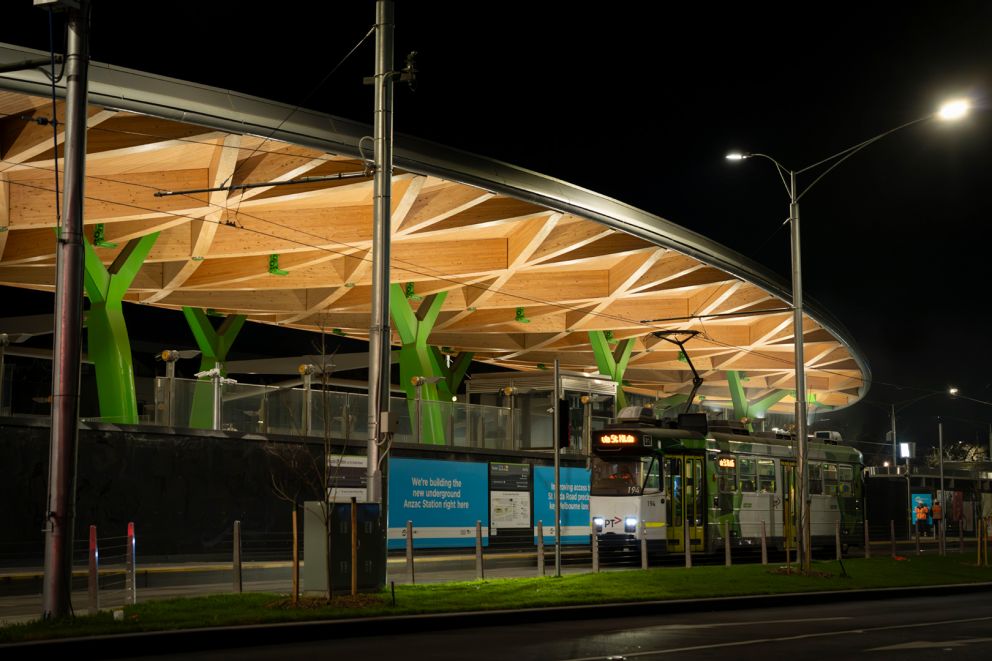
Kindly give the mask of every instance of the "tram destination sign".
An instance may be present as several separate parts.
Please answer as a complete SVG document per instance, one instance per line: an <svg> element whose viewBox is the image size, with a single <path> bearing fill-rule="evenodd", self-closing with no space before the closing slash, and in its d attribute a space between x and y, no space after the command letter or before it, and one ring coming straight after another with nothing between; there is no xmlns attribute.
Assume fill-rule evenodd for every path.
<svg viewBox="0 0 992 661"><path fill-rule="evenodd" d="M619 451L625 449L637 449L651 446L651 436L629 431L615 430L605 430L594 433L594 442L597 449L604 451Z"/></svg>

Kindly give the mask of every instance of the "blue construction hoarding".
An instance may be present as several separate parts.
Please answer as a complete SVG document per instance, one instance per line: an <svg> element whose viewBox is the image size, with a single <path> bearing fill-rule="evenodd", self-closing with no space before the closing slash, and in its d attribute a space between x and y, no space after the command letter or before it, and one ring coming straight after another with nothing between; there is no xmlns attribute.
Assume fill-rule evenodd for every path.
<svg viewBox="0 0 992 661"><path fill-rule="evenodd" d="M561 491L560 502L562 525L561 535L562 543L589 543L590 535L589 501L590 493L590 471L584 468L568 467L560 467ZM554 468L547 466L536 466L534 472L534 503L535 543L536 541L536 521L542 521L546 544L554 542Z"/></svg>
<svg viewBox="0 0 992 661"><path fill-rule="evenodd" d="M388 543L390 549L405 548L406 521L414 522L414 548L462 547L475 545L476 521L482 521L483 544L488 546L488 464L483 462L446 461L400 458L393 458L389 462L388 511L389 526Z"/></svg>

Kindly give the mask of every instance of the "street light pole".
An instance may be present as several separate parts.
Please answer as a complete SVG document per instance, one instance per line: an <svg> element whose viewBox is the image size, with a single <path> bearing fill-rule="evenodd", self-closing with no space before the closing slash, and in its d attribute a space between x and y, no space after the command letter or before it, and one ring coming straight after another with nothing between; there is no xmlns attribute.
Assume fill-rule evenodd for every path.
<svg viewBox="0 0 992 661"><path fill-rule="evenodd" d="M792 287L794 316L796 427L795 453L797 466L797 480L800 486L799 527L800 533L797 546L800 553L803 572L809 573L811 561L810 547L811 539L807 460L807 410L803 340L803 311L801 249L798 201L829 172L857 153L886 136L929 119L956 120L966 116L971 106L967 100L959 99L944 103L937 113L929 114L897 126L798 170L789 169L767 154L734 152L726 156L727 160L738 161L753 157L761 157L773 163L788 193L790 202L788 219L791 228ZM797 190L796 176L822 167L826 168L802 190Z"/></svg>
<svg viewBox="0 0 992 661"><path fill-rule="evenodd" d="M938 525L939 546L942 555L944 551L943 542L944 523L943 514L946 506L944 494L943 446L943 441L942 420L938 417L938 447L939 469L940 489L938 499L941 509L942 517Z"/></svg>
<svg viewBox="0 0 992 661"><path fill-rule="evenodd" d="M789 218L791 233L791 250L792 272L794 350L795 356L796 446L797 479L800 488L799 529L801 534L797 542L797 548L802 559L802 571L808 571L811 554L807 551L810 541L809 508L809 495L807 475L807 408L803 332L803 304L801 250L798 198L796 192L796 173L788 170L790 203L789 210Z"/></svg>
<svg viewBox="0 0 992 661"><path fill-rule="evenodd" d="M892 439L893 465L898 475L898 458L897 447L896 428L895 405L891 403L891 431Z"/></svg>

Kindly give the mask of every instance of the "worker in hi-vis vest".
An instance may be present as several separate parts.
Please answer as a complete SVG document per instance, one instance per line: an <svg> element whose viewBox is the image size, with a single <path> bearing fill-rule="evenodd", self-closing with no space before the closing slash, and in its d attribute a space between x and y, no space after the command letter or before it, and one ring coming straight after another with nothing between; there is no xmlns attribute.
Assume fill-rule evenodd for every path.
<svg viewBox="0 0 992 661"><path fill-rule="evenodd" d="M922 499L918 499L916 509L915 507L917 530L918 534L922 536L926 534L927 524L929 513L929 509Z"/></svg>

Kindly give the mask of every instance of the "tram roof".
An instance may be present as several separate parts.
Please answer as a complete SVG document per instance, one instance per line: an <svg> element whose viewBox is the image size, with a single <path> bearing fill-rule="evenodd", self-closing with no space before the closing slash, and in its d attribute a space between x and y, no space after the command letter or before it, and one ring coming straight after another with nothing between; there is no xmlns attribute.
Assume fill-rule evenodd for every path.
<svg viewBox="0 0 992 661"><path fill-rule="evenodd" d="M473 359L527 372L560 360L563 368L589 374L598 372L587 331L611 331L615 340L635 340L625 379L626 389L662 397L691 390L691 374L677 347L651 335L656 330L688 329L701 331L684 346L706 382L700 392L706 404L729 406L727 371L742 372L747 399L756 400L778 390L793 390L793 336L788 285L754 261L674 223L599 194L535 172L401 134L395 144L391 281L410 286L418 297L448 291L429 343L475 353ZM158 239L124 300L173 309L189 306L247 315L250 321L318 331L336 329L352 338L367 339L370 325L372 181L364 178L160 197L155 192L292 180L363 171L359 142L372 131L366 125L233 92L93 62L90 69L84 224L90 241L99 227L104 240L95 253L109 266L130 240L159 231ZM30 120L50 114L50 82L39 70L0 74L0 230L0 285L53 291L55 278L55 213L53 168L61 163L62 148L52 149L52 128ZM803 321L808 387L817 406L844 407L864 396L871 370L842 326L823 309L809 304ZM40 52L0 43L0 65L44 55ZM278 255L283 276L270 272L270 255ZM788 395L771 410L790 411L794 400Z"/></svg>

